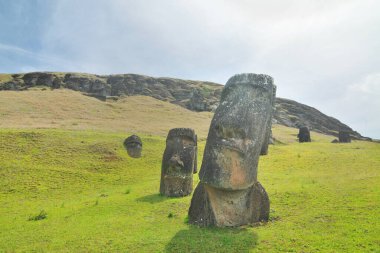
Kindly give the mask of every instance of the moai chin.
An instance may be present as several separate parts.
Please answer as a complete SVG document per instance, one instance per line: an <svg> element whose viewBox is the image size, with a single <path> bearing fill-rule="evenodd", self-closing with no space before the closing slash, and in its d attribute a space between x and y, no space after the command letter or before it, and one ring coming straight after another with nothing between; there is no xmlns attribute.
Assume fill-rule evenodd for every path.
<svg viewBox="0 0 380 253"><path fill-rule="evenodd" d="M166 147L163 156L161 173L160 192L163 195L173 197L179 197L191 194L193 182L193 173L196 173L197 169L197 137L195 134L193 129L187 128L176 128L169 131L166 141Z"/></svg>
<svg viewBox="0 0 380 253"><path fill-rule="evenodd" d="M126 149L129 156L133 158L140 158L141 156L142 146L142 142L140 138L136 135L132 135L125 139L125 140L123 144Z"/></svg>
<svg viewBox="0 0 380 253"><path fill-rule="evenodd" d="M257 167L262 147L271 119L274 88L272 76L258 74L238 74L229 79L222 92L221 100L212 120L209 131L201 168L199 175L200 181L194 193L189 211L189 222L202 226L216 226L223 227L238 226L256 222L269 220L269 199L265 190L257 180Z"/></svg>
<svg viewBox="0 0 380 253"><path fill-rule="evenodd" d="M304 126L299 128L299 132L297 136L298 136L299 140L300 143L307 142L311 142L310 132L308 127Z"/></svg>

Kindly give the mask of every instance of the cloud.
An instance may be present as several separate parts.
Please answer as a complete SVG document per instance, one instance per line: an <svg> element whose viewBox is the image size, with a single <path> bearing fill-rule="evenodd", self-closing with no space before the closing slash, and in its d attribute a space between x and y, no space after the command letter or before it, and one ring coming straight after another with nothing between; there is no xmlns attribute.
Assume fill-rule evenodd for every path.
<svg viewBox="0 0 380 253"><path fill-rule="evenodd" d="M41 70L54 68L61 71L75 71L105 74L114 73L137 73L156 76L168 76L181 78L214 81L224 84L232 74L244 72L265 73L273 76L278 87L278 95L305 103L341 120L365 135L380 136L380 131L370 130L378 126L380 120L372 119L371 126L359 123L363 117L369 119L376 110L369 112L363 111L359 107L375 108L379 106L375 101L379 94L372 91L378 86L375 77L380 65L380 17L377 10L380 9L380 2L375 0L289 1L211 0L206 1L196 0L163 0L159 1L147 0L134 1L130 0L95 1L57 0L53 2L39 0L39 6L45 6L46 15L40 15L38 34L26 34L34 41L38 35L38 50L34 50L36 61L30 61L34 56L25 52L31 66ZM348 100L352 105L348 114L345 104ZM371 90L371 95L364 92L366 88ZM354 99L357 93L360 98Z"/></svg>
<svg viewBox="0 0 380 253"><path fill-rule="evenodd" d="M12 69L13 66L17 66L17 71L11 70L7 72L20 72L43 71L51 71L59 69L63 69L67 66L73 66L72 64L66 61L56 57L50 55L46 55L21 48L16 46L4 44L0 43L0 54L2 57L2 61L0 65L2 72L7 70L7 68Z"/></svg>
<svg viewBox="0 0 380 253"><path fill-rule="evenodd" d="M349 87L339 103L346 113L345 117L348 122L355 126L359 129L364 129L367 135L379 138L380 120L379 122L378 116L380 113L380 72L367 75L358 82L351 85Z"/></svg>

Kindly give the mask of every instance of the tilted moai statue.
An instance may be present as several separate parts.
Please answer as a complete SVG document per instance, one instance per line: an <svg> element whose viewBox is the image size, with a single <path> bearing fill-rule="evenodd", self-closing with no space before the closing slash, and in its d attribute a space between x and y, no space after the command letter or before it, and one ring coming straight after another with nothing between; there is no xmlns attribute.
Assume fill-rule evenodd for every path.
<svg viewBox="0 0 380 253"><path fill-rule="evenodd" d="M142 146L142 142L140 138L136 135L132 135L125 139L125 140L123 144L126 149L129 156L133 158L140 158L141 156Z"/></svg>
<svg viewBox="0 0 380 253"><path fill-rule="evenodd" d="M311 142L310 133L309 129L307 128L309 127L304 126L299 128L299 132L297 136L299 140L300 143L307 142Z"/></svg>
<svg viewBox="0 0 380 253"><path fill-rule="evenodd" d="M256 222L269 220L269 199L265 190L257 180L257 169L259 157L266 133L271 120L273 95L273 78L267 75L257 74L238 74L229 79L223 90L220 103L212 120L208 135L201 168L199 175L200 181L194 192L189 211L189 223L203 226L214 226L223 227L238 226Z"/></svg>
<svg viewBox="0 0 380 253"><path fill-rule="evenodd" d="M268 148L272 134L272 129L271 131L272 125L272 117L274 116L275 110L275 105L276 91L276 87L277 86L273 85L273 89L272 106L272 110L273 110L270 116L270 120L266 130L264 139L260 154L261 155L267 155L268 153Z"/></svg>
<svg viewBox="0 0 380 253"><path fill-rule="evenodd" d="M161 174L160 193L165 196L178 197L189 195L192 191L193 179L193 173L196 173L197 169L197 137L193 129L187 128L176 128L169 131L166 141L166 147L163 156Z"/></svg>
<svg viewBox="0 0 380 253"><path fill-rule="evenodd" d="M340 131L339 132L339 137L338 135L339 141L339 142L344 143L350 143L351 141L351 137L349 132L347 131L342 130Z"/></svg>

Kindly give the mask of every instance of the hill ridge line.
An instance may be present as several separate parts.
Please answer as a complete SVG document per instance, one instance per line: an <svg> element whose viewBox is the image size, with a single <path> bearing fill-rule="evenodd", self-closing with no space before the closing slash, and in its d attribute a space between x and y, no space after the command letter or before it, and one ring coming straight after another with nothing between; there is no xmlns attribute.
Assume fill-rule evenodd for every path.
<svg viewBox="0 0 380 253"><path fill-rule="evenodd" d="M207 81L185 80L177 78L163 77L153 77L137 74L119 74L103 75L69 72L29 72L31 73L7 74L0 74L0 90L25 90L37 86L46 86L53 89L62 88L66 88L80 92L104 100L110 97L117 99L122 96L143 95L178 105L190 110L199 112L204 111L214 111L218 105L223 85L216 83ZM349 131L354 139L370 140L333 117L324 114L315 108L289 99L277 97L276 100L276 111L273 119L274 123L297 128L301 126L308 126L311 130L325 134L337 136L340 130Z"/></svg>

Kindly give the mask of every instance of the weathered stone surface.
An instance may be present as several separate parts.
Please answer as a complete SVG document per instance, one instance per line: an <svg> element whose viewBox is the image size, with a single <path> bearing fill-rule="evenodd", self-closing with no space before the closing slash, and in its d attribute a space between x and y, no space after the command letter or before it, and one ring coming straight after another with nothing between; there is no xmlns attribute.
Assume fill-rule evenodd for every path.
<svg viewBox="0 0 380 253"><path fill-rule="evenodd" d="M269 198L265 190L259 182L255 182L252 186L245 190L231 191L221 189L217 189L201 183L195 189L191 204L189 211L189 222L194 225L205 226L234 227L261 221L268 221L269 217L270 205Z"/></svg>
<svg viewBox="0 0 380 253"><path fill-rule="evenodd" d="M220 105L217 109L211 123L204 154L201 171L199 176L201 181L216 188L228 189L232 190L245 189L252 185L257 180L257 170L258 158L265 135L272 111L273 81L271 77L265 75L246 74L242 75L236 75L228 81L223 91Z"/></svg>
<svg viewBox="0 0 380 253"><path fill-rule="evenodd" d="M298 138L300 143L307 142L311 142L310 132L308 127L304 126L299 128L299 132L297 136Z"/></svg>
<svg viewBox="0 0 380 253"><path fill-rule="evenodd" d="M272 114L271 112L269 123L267 124L267 128L265 134L263 145L261 149L260 155L267 155L268 153L268 148L271 140L270 140L272 136L272 129L271 131L272 125L272 118L275 112L275 103L276 93L277 89L275 85L273 85L273 94L271 104L272 102Z"/></svg>
<svg viewBox="0 0 380 253"><path fill-rule="evenodd" d="M351 139L350 132L346 131L339 131L339 142L342 143L350 143L351 141Z"/></svg>
<svg viewBox="0 0 380 253"><path fill-rule="evenodd" d="M125 139L124 143L124 147L125 147L129 156L133 158L140 158L141 156L142 146L142 142L140 138L136 135L132 135Z"/></svg>
<svg viewBox="0 0 380 253"><path fill-rule="evenodd" d="M200 182L194 194L189 211L189 219L190 223L206 226L238 226L268 219L269 211L269 200L264 188L257 182L257 170L258 160L271 118L274 92L273 80L270 76L253 74L239 74L229 79L222 93L220 104L216 111L211 123L203 158L202 166L199 174Z"/></svg>
<svg viewBox="0 0 380 253"><path fill-rule="evenodd" d="M192 191L193 175L196 171L197 139L193 129L187 128L176 128L170 130L166 140L166 147L163 156L161 174L160 193L166 196L177 197L189 195Z"/></svg>
<svg viewBox="0 0 380 253"><path fill-rule="evenodd" d="M337 139L335 139L330 142L332 143L339 143L339 140Z"/></svg>

